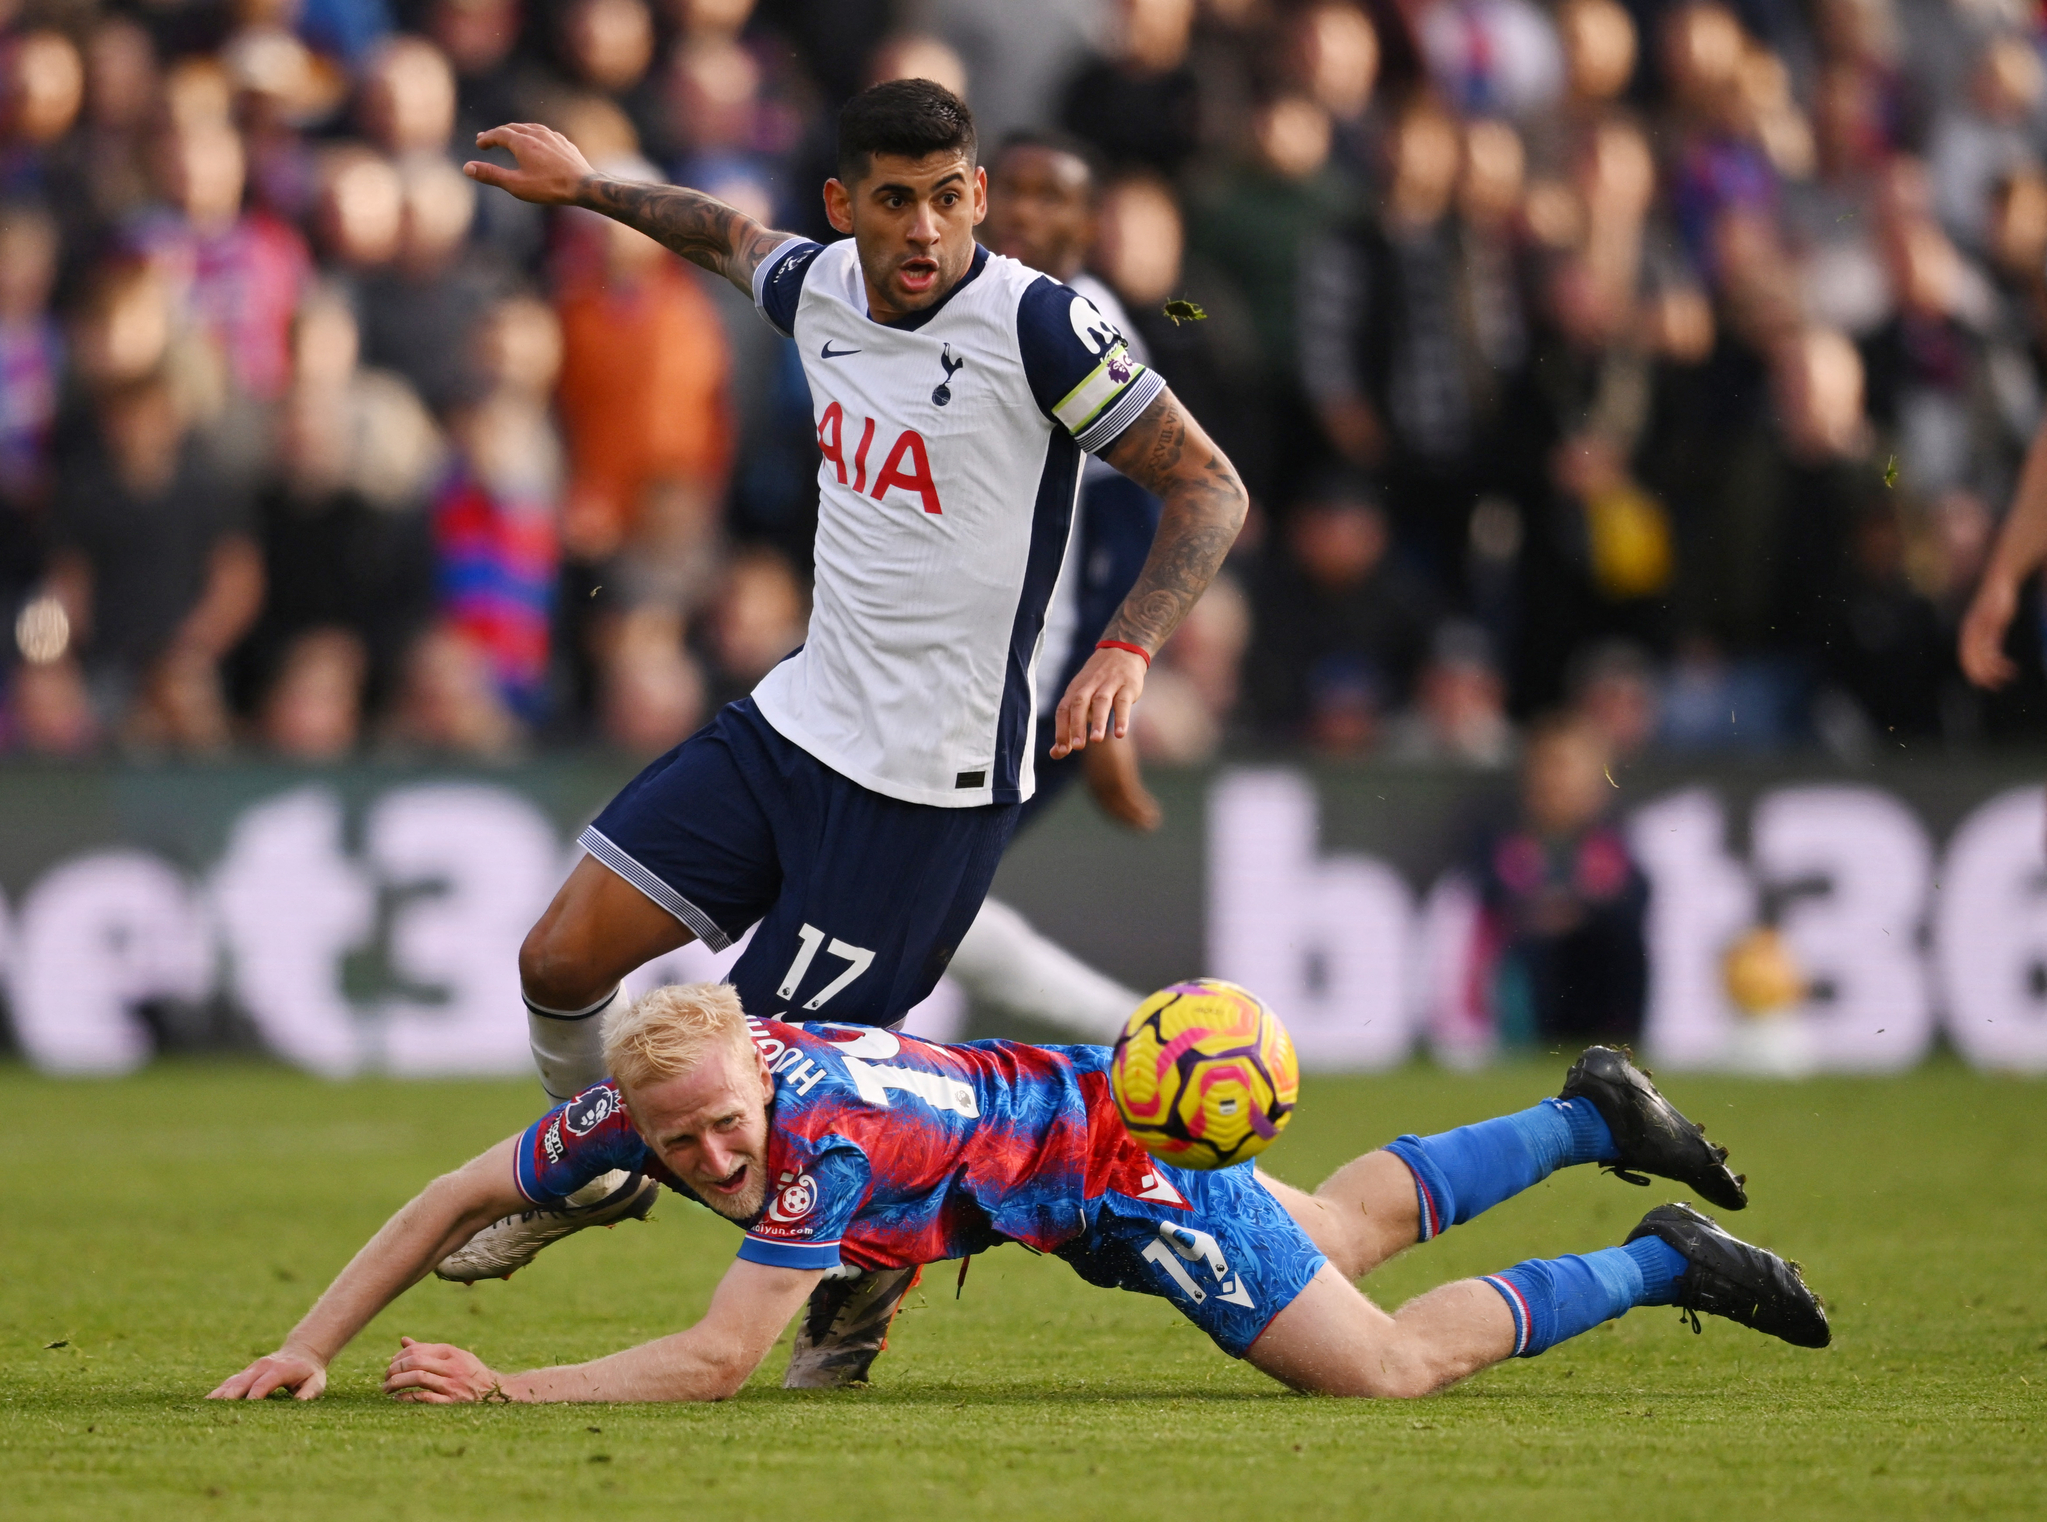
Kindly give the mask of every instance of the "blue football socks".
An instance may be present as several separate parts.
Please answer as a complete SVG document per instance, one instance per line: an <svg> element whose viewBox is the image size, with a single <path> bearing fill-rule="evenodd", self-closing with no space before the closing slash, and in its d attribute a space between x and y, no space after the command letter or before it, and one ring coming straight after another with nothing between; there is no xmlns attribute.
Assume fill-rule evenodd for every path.
<svg viewBox="0 0 2047 1522"><path fill-rule="evenodd" d="M1646 1236L1613 1251L1623 1252L1634 1258L1643 1278L1643 1289L1635 1305L1651 1306L1672 1304L1675 1300L1675 1284L1688 1268L1687 1260L1675 1249L1658 1237Z"/></svg>
<svg viewBox="0 0 2047 1522"><path fill-rule="evenodd" d="M1624 1246L1548 1260L1528 1260L1484 1279L1506 1302L1515 1324L1514 1356L1533 1356L1638 1306L1672 1304L1676 1281L1686 1269L1686 1260L1659 1238L1646 1237Z"/></svg>
<svg viewBox="0 0 2047 1522"><path fill-rule="evenodd" d="M1566 1166L1615 1160L1618 1156L1609 1128L1589 1100L1549 1098L1524 1111L1425 1138L1405 1134L1386 1146L1414 1173L1420 1212L1419 1240L1427 1241L1452 1225L1461 1224Z"/></svg>
<svg viewBox="0 0 2047 1522"><path fill-rule="evenodd" d="M1588 1100L1548 1098L1524 1111L1428 1137L1403 1135L1387 1146L1414 1175L1420 1217L1418 1239L1425 1241L1534 1185L1561 1167L1618 1160L1610 1128ZM1515 1319L1515 1356L1532 1356L1638 1306L1673 1303L1677 1279L1686 1271L1686 1260L1659 1238L1646 1237L1625 1246L1547 1260L1531 1259L1483 1280L1500 1294Z"/></svg>

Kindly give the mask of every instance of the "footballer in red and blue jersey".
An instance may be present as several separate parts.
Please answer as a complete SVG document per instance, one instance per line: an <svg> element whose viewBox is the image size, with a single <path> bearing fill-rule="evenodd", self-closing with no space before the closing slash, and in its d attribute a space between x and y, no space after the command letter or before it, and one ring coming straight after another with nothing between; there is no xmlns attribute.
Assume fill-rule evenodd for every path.
<svg viewBox="0 0 2047 1522"><path fill-rule="evenodd" d="M1616 1049L1592 1047L1567 1074L1564 1092L1526 1109L1427 1137L1407 1135L1339 1172L1312 1197L1262 1179L1250 1165L1187 1173L1149 1159L1124 1132L1108 1094L1101 1047L1036 1048L998 1041L941 1047L862 1027L746 1022L751 1049L733 1040L740 1016L730 992L702 984L675 1006L636 1007L616 1037L628 1071L677 1035L717 1037L696 1051L666 1045L666 1074L629 1092L604 1082L427 1186L359 1251L285 1342L215 1388L215 1398L261 1399L283 1388L313 1399L338 1352L455 1242L526 1198L545 1216L561 1195L619 1167L670 1180L741 1226L745 1240L700 1321L687 1329L587 1362L502 1374L463 1347L401 1339L383 1387L401 1401L718 1400L738 1394L825 1275L897 1270L1011 1241L1056 1254L1092 1283L1166 1296L1224 1350L1297 1388L1339 1395L1424 1396L1507 1356L1532 1356L1642 1305L1673 1305L1726 1317L1800 1346L1825 1347L1832 1336L1824 1309L1790 1262L1738 1240L1688 1205L1660 1205L1618 1247L1521 1263L1422 1299L1423 1313L1387 1315L1346 1284L1446 1223L1465 1222L1567 1166L1600 1164L1677 1178L1738 1206L1747 1199L1725 1156ZM1331 1273L1307 1228L1327 1243Z"/></svg>
<svg viewBox="0 0 2047 1522"><path fill-rule="evenodd" d="M1326 1260L1246 1164L1211 1172L1180 1170L1154 1160L1127 1134L1110 1094L1105 1046L1042 1047L997 1040L938 1046L876 1028L749 1019L749 1034L772 1072L765 1207L745 1227L739 1258L771 1266L846 1273L959 1259L1008 1241L1062 1257L1092 1283L1168 1296L1230 1354L1240 1357L1275 1314L1296 1297ZM611 1169L639 1170L694 1198L636 1132L616 1086L607 1080L544 1115L519 1139L517 1185L534 1204L552 1205Z"/></svg>

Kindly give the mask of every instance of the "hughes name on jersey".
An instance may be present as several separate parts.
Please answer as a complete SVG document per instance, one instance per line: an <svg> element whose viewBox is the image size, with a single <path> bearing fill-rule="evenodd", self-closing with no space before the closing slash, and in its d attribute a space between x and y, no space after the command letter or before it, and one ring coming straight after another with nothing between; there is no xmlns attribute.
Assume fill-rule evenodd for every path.
<svg viewBox="0 0 2047 1522"><path fill-rule="evenodd" d="M821 455L814 605L806 645L767 675L753 693L762 716L787 738L848 779L890 797L939 807L1022 802L1033 791L1037 664L1045 616L1066 553L1083 455L1108 446L1163 389L1163 381L1134 359L1123 336L1087 298L1025 266L977 247L969 272L933 306L886 325L871 319L854 241L825 245L790 239L756 269L755 301L771 325L796 340L809 386Z"/></svg>
<svg viewBox="0 0 2047 1522"><path fill-rule="evenodd" d="M1106 1079L1107 1047L1035 1047L997 1040L944 1047L872 1028L749 1019L749 1033L773 1072L764 1210L746 1228L739 1258L775 1266L832 1271L907 1266L966 1256L1008 1240L1051 1253L1083 1236L1109 1192L1169 1214L1187 1209L1186 1197L1123 1128ZM535 1203L554 1203L613 1168L643 1171L687 1195L633 1128L614 1084L607 1080L540 1118L520 1139L516 1161L518 1187Z"/></svg>

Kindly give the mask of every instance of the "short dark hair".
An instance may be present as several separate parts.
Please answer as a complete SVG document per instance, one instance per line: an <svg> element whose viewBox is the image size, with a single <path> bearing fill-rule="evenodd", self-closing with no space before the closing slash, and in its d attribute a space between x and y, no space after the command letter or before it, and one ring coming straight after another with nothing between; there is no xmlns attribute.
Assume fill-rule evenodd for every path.
<svg viewBox="0 0 2047 1522"><path fill-rule="evenodd" d="M1108 177L1108 169L1103 156L1093 144L1075 134L1057 129L1024 128L1013 131L1004 138L996 156L996 161L1016 150L1035 149L1067 156L1082 164L1088 175L1088 192L1091 197L1097 196Z"/></svg>
<svg viewBox="0 0 2047 1522"><path fill-rule="evenodd" d="M943 86L927 79L898 79L871 86L848 100L839 117L837 170L839 179L849 187L866 175L877 152L917 159L943 151L963 154L971 167L977 160L977 139L973 116L964 102Z"/></svg>

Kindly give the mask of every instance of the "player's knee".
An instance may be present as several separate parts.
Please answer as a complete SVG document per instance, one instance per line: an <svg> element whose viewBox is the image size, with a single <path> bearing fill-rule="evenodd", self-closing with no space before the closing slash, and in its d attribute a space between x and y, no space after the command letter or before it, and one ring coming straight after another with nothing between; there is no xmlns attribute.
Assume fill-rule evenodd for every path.
<svg viewBox="0 0 2047 1522"><path fill-rule="evenodd" d="M603 990L585 987L593 980L588 961L575 937L551 914L533 926L521 944L518 961L521 985L527 999L552 1009L578 1009Z"/></svg>
<svg viewBox="0 0 2047 1522"><path fill-rule="evenodd" d="M1372 1381L1368 1394L1375 1398L1401 1400L1417 1399L1434 1393L1441 1382L1430 1369L1409 1365L1403 1365L1379 1371Z"/></svg>
<svg viewBox="0 0 2047 1522"><path fill-rule="evenodd" d="M1370 1349L1359 1362L1339 1393L1367 1398L1401 1400L1414 1399L1434 1393L1442 1384L1441 1378L1421 1351L1404 1345L1404 1339L1397 1338L1384 1345Z"/></svg>
<svg viewBox="0 0 2047 1522"><path fill-rule="evenodd" d="M1395 1360L1379 1361L1374 1357L1363 1363L1343 1368L1322 1368L1307 1372L1296 1371L1287 1377L1287 1382L1306 1393L1342 1398L1400 1400L1417 1398L1433 1393L1440 1383L1429 1371Z"/></svg>
<svg viewBox="0 0 2047 1522"><path fill-rule="evenodd" d="M1413 1326L1396 1324L1396 1335L1383 1365L1384 1399L1415 1399L1437 1393L1456 1376L1450 1363L1446 1362L1447 1350L1438 1338Z"/></svg>
<svg viewBox="0 0 2047 1522"><path fill-rule="evenodd" d="M1416 1399L1434 1392L1437 1384L1419 1371L1401 1367L1375 1367L1353 1370L1329 1381L1314 1393L1350 1398L1390 1400Z"/></svg>

